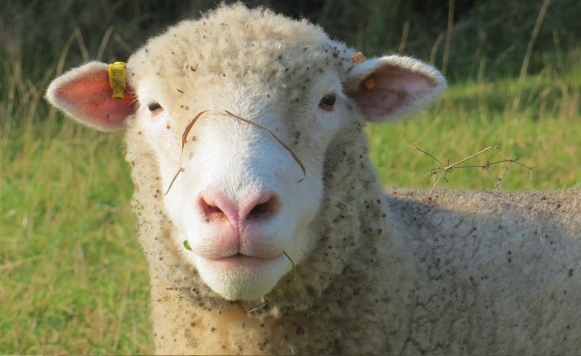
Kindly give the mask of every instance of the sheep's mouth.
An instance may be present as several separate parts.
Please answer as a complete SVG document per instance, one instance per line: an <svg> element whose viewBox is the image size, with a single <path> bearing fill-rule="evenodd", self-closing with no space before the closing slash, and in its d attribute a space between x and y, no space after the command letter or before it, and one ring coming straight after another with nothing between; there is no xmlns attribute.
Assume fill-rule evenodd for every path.
<svg viewBox="0 0 581 356"><path fill-rule="evenodd" d="M275 256L269 257L265 257L248 255L238 252L238 253L228 256L221 257L217 258L210 258L210 260L219 261L217 260L230 259L234 260L239 259L241 260L246 259L269 260L280 256L280 254Z"/></svg>
<svg viewBox="0 0 581 356"><path fill-rule="evenodd" d="M245 268L259 268L267 264L269 264L280 258L285 258L283 253L276 256L267 258L246 255L238 253L231 256L212 259L207 260L212 264L214 268L220 269Z"/></svg>

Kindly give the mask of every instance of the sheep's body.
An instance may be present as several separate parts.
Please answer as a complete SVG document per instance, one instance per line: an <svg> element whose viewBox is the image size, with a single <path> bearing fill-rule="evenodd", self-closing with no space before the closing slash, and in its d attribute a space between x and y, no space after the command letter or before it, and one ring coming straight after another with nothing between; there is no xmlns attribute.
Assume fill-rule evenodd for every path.
<svg viewBox="0 0 581 356"><path fill-rule="evenodd" d="M502 193L439 193L430 200L403 200L399 190L386 198L368 154L364 122L402 118L439 96L446 86L438 71L413 59L391 56L352 64L349 59L354 51L330 39L316 26L237 6L221 8L198 22L184 22L146 44L128 60L129 94L123 101L111 99L105 64L90 63L54 81L47 94L50 101L79 121L104 130L126 125L127 156L136 188L134 202L139 218L139 238L150 267L155 346L158 353L290 354L549 353L575 353L580 346L577 306L581 297L577 260L581 255L575 235L580 231L578 191L559 198L562 206L552 218L531 199L514 211ZM226 110L271 130L299 157L306 171L302 180L297 162L276 140L256 127L233 119L220 110ZM194 126L187 126L197 113L212 110ZM526 207L531 204L537 216L532 220ZM290 258L297 264L295 276Z"/></svg>
<svg viewBox="0 0 581 356"><path fill-rule="evenodd" d="M409 317L412 321L405 354L439 354L554 355L577 354L581 346L581 313L578 306L581 301L581 195L579 190L526 193L451 191L435 191L430 198L427 192L407 190L392 190L388 196L390 209L400 228L400 235L406 242L406 252L412 254L418 275L414 289L414 308Z"/></svg>

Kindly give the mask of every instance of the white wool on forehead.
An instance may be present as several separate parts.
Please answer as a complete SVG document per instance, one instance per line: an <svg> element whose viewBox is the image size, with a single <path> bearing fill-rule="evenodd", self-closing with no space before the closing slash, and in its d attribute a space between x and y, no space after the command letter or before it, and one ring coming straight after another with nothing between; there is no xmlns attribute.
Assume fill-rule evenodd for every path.
<svg viewBox="0 0 581 356"><path fill-rule="evenodd" d="M301 89L322 73L334 67L341 70L335 71L342 75L350 65L350 58L354 51L343 44L329 39L321 28L306 21L297 21L276 15L269 10L261 9L250 10L239 4L232 7L221 7L210 13L207 17L194 21L184 21L172 27L165 33L150 40L130 58L128 65L132 75L132 82L138 89L140 79L147 77L160 77L160 84L166 83L170 85L183 84L182 91L228 83L233 81L251 87L269 85L278 89L276 94L287 97L299 98ZM175 88L168 88L173 95L177 94Z"/></svg>

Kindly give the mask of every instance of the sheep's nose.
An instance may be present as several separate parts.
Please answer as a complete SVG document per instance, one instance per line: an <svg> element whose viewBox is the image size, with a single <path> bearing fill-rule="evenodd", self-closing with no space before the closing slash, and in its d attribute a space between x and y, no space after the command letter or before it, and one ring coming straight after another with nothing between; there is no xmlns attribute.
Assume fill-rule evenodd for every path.
<svg viewBox="0 0 581 356"><path fill-rule="evenodd" d="M254 194L244 197L235 201L222 192L209 192L200 194L199 204L203 219L209 222L221 224L227 222L240 230L246 225L254 223L263 223L267 221L275 215L279 205L279 200L276 194L270 190L262 190Z"/></svg>

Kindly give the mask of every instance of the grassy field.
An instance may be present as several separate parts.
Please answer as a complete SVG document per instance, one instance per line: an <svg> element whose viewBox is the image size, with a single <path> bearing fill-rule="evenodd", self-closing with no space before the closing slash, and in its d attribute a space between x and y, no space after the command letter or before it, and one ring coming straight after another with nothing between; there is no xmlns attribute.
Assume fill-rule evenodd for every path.
<svg viewBox="0 0 581 356"><path fill-rule="evenodd" d="M18 70L17 60L3 64L5 69L0 91L5 94L0 103L0 302L0 354L144 354L153 352L152 338L148 316L148 284L147 267L135 237L136 226L129 202L133 189L129 176L129 169L123 158L123 133L106 134L89 130L63 118L48 107L42 98L47 83L54 74L54 67L39 81L27 80ZM381 175L384 185L412 187L423 179L425 170L439 166L435 160L413 148L414 144L437 158L444 164L465 158L489 146L497 146L502 154L534 169L530 173L528 168L511 163L507 172L507 163L492 165L487 171L479 168L456 169L439 182L439 187L452 188L523 190L547 190L581 186L581 50L573 48L562 54L549 49L546 55L559 57L555 65L547 65L537 74L512 78L487 79L484 63L475 80L459 80L433 107L402 123L368 126L372 148L371 156ZM465 164L480 165L487 161L493 162L506 159L492 149ZM417 187L431 189L432 179L426 179Z"/></svg>
<svg viewBox="0 0 581 356"><path fill-rule="evenodd" d="M0 308L0 354L88 354L149 353L151 340L147 314L148 282L146 265L135 238L135 224L129 205L132 188L127 168L122 158L122 134L106 135L90 131L69 122L53 124L54 131L47 135L43 126L13 130L9 138L0 142L0 161L2 165L0 191Z"/></svg>
<svg viewBox="0 0 581 356"><path fill-rule="evenodd" d="M384 184L389 185L413 187L424 178L424 172L430 168L442 167L435 160L413 148L414 144L437 158L445 165L459 161L492 145L490 150L462 165L483 165L486 161L493 162L518 158L517 162L535 168L531 171L525 167L513 163L491 165L487 171L479 168L456 169L445 176L449 182L441 180L437 186L441 188L494 189L496 184L504 190L547 190L581 186L581 105L579 100L581 91L581 57L578 65L567 72L559 72L548 68L536 76L514 79L497 80L493 82L467 82L453 85L434 107L407 121L393 125L376 125L369 127L372 149L371 156L380 173ZM425 179L418 187L426 189L432 186L432 179Z"/></svg>

